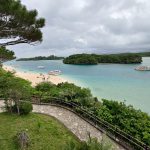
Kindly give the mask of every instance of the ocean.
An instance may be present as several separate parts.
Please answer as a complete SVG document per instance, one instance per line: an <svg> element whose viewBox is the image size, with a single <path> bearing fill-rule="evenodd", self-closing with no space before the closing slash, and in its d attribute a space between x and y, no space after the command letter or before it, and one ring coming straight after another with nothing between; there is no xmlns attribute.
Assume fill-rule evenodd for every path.
<svg viewBox="0 0 150 150"><path fill-rule="evenodd" d="M63 74L61 75L62 77L71 81L77 85L80 86L88 88L91 90L93 95L99 98L99 100L104 99L115 100L120 101L124 101L127 105L131 104L132 105L137 109L141 109L141 110L150 114L150 71L136 71L135 68L140 64L110 64L88 65L70 65L64 64L63 65L62 60L53 60L31 61L17 61L13 60L5 63L3 64L8 65L13 67L17 70L24 71L28 71L42 73L47 73L51 70L61 70ZM140 65L144 65L150 66L150 57L144 57L143 59L143 63L141 64ZM37 68L37 66L46 66L44 67L46 68L42 69Z"/></svg>

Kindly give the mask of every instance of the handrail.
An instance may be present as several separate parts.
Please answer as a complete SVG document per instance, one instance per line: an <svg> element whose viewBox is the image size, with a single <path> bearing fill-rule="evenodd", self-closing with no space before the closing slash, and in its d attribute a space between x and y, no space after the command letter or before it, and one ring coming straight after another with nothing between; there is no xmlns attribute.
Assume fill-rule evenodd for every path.
<svg viewBox="0 0 150 150"><path fill-rule="evenodd" d="M45 105L49 105L54 104L57 106L62 106L68 109L68 108L76 114L82 118L96 128L102 132L104 132L105 131L107 136L109 136L112 140L116 141L119 145L121 145L127 149L128 150L150 150L150 147L144 143L135 138L121 130L115 126L102 119L98 117L81 106L73 102L68 101L61 99L53 97L50 97L49 101L48 103L44 103L40 101L32 101L32 104Z"/></svg>
<svg viewBox="0 0 150 150"><path fill-rule="evenodd" d="M102 132L102 128L104 132L105 130L107 135L108 136L115 141L120 145L121 145L127 149L130 150L150 150L150 147L145 144L137 139L128 134L111 124L106 121L102 120L104 119L99 118L92 113L87 110L88 109L83 108L79 105L73 102L70 102L62 99L51 97L49 103L41 103L41 101L39 102L33 102L33 104L47 105L52 104L61 105L67 107L68 107L74 111L77 115L81 117L85 120L87 121Z"/></svg>

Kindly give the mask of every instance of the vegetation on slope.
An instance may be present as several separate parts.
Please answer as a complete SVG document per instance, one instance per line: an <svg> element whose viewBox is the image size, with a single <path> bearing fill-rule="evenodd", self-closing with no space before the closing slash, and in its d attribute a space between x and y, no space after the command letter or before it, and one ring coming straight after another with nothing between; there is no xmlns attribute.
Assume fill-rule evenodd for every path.
<svg viewBox="0 0 150 150"><path fill-rule="evenodd" d="M147 114L139 110L134 109L133 106L129 105L128 107L124 102L111 101L103 99L102 107L95 112L93 112L101 118L105 120L119 128L130 135L131 135L137 139L138 139L141 141L142 141L148 145L150 145L150 116Z"/></svg>
<svg viewBox="0 0 150 150"><path fill-rule="evenodd" d="M51 97L54 97L74 102L96 115L97 117L101 118L117 127L127 133L149 145L150 145L150 116L147 114L139 110L134 109L132 106L126 106L125 103L105 100L102 101L104 102L99 102L97 98L92 96L91 91L88 89L79 87L73 84L66 83L62 83L57 85L55 85L51 83L41 83L34 88L32 88L29 82L22 79L16 77L12 74L1 69L0 74L0 93L1 97L5 98L7 104L9 105L11 99L16 104L19 106L18 100L30 101L32 96L34 95L39 98L42 102L49 102L51 99ZM11 113L11 108L10 111Z"/></svg>
<svg viewBox="0 0 150 150"><path fill-rule="evenodd" d="M70 132L59 122L55 119L51 117L43 115L37 114L30 114L26 116L11 115L9 114L4 113L0 113L0 149L3 150L17 150L19 145L15 144L14 138L18 132L25 131L28 133L30 140L29 146L28 150L39 150L43 149L52 150L63 150L63 147L65 147L66 143L71 140L76 144L74 145L80 145L80 143L74 135Z"/></svg>
<svg viewBox="0 0 150 150"><path fill-rule="evenodd" d="M31 102L31 98L34 88L32 88L31 83L28 81L18 77L15 77L13 73L4 71L1 67L0 70L0 97L1 97L5 100L6 108L8 111L12 113L14 109L14 107L16 111L17 109L17 113L20 114L21 112L21 108L26 105L28 105L29 104L24 104L20 102L20 100L25 101ZM15 107L14 106L13 108L13 104L15 104Z"/></svg>
<svg viewBox="0 0 150 150"><path fill-rule="evenodd" d="M132 54L129 53L125 54L115 54L105 55L89 54L78 54L72 55L64 59L63 62L66 64L85 64L89 65L90 64L107 63L113 63L126 64L141 63L142 61L142 57L136 54Z"/></svg>
<svg viewBox="0 0 150 150"><path fill-rule="evenodd" d="M40 56L29 58L22 58L16 60L18 61L30 61L34 60L32 61L41 60L59 60L64 59L64 57L60 57L52 55L48 56L47 57L45 56Z"/></svg>
<svg viewBox="0 0 150 150"><path fill-rule="evenodd" d="M111 141L107 138L108 137L102 136L102 139L100 143L96 138L91 138L89 135L89 140L86 142L81 142L80 146L75 144L73 141L69 141L66 145L63 150L115 150L117 149L115 145L111 143L113 142Z"/></svg>
<svg viewBox="0 0 150 150"><path fill-rule="evenodd" d="M114 101L104 100L101 102L95 97L93 97L90 90L86 88L82 88L77 86L73 84L66 83L62 83L57 85L55 85L51 83L41 83L34 88L32 88L30 84L26 81L22 79L16 77L12 74L1 69L0 72L0 95L5 98L6 102L10 102L6 100L13 100L17 105L19 100L23 100L27 101L32 99L30 98L35 95L37 97L43 102L47 102L51 101L51 96L52 98L54 97L66 100L67 101L71 101L77 104L86 109L94 114L98 117L101 118L127 133L138 139L146 144L150 145L150 116L147 114L139 110L134 109L132 106L128 106L124 103L122 102L118 102Z"/></svg>
<svg viewBox="0 0 150 150"><path fill-rule="evenodd" d="M68 97L69 99L73 99L72 94L75 92L71 89L72 85L67 83L63 84L59 84L58 87L52 84L48 83L43 83L39 84L36 88L31 87L31 84L27 81L21 78L15 77L13 73L4 71L3 69L0 69L0 95L5 101L5 107L8 113L1 113L0 116L1 123L0 126L0 149L15 150L20 148L19 143L23 143L17 138L22 134L26 134L26 138L28 138L27 147L28 150L33 149L31 150L37 149L35 150L45 149L49 149L58 150L56 149L69 150L71 147L75 150L83 150L86 145L86 150L90 150L94 147L100 150L113 150L114 146L109 142L103 141L99 143L96 139L92 139L87 142L80 142L68 131L60 124L55 120L47 116L41 115L29 114L32 109L32 105L30 104L31 98L33 98L34 94L41 98L43 102L47 102L51 99L48 90L55 94L52 96ZM76 88L79 94L79 98L87 97L92 98L89 89L82 89L79 87ZM68 95L69 92L68 89L73 91ZM83 106L84 104L86 99L83 99ZM18 112L17 106L20 110ZM17 112L20 115L16 115Z"/></svg>
<svg viewBox="0 0 150 150"><path fill-rule="evenodd" d="M63 99L67 101L71 101L78 104L79 105L84 108L96 115L97 117L101 118L115 126L125 132L131 135L146 144L150 145L150 116L146 113L143 112L139 110L134 109L132 106L128 106L123 102L104 100L101 102L96 99L98 98L93 97L90 90L88 89L79 87L73 84L65 83L54 85L50 83L42 83L36 86L36 96L39 95L40 100L43 102L48 102L51 100L50 97L55 97Z"/></svg>

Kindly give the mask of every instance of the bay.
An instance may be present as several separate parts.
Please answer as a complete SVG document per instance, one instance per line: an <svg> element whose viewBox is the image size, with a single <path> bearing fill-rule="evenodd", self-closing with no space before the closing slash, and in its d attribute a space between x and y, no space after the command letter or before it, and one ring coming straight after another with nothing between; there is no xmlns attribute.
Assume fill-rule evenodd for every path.
<svg viewBox="0 0 150 150"><path fill-rule="evenodd" d="M40 61L10 61L3 64L8 65L13 67L17 70L24 71L28 71L42 73L47 73L51 70L60 70L63 72L62 77L67 79L80 86L88 88L91 90L93 95L97 97L101 100L103 98L111 100L124 101L127 103L125 104L130 104L134 106L134 107L150 114L150 71L136 71L135 68L140 64L110 64L88 65L69 65L63 64L61 60L44 60ZM150 57L144 57L143 59L143 63L141 64L140 65L145 65L150 66ZM37 68L37 66L46 66L44 67L46 68L42 69Z"/></svg>

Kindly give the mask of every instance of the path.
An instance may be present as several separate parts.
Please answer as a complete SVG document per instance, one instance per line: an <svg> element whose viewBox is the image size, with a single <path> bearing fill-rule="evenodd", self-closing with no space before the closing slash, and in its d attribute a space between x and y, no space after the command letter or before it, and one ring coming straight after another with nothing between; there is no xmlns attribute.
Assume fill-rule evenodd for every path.
<svg viewBox="0 0 150 150"><path fill-rule="evenodd" d="M56 118L61 122L71 131L81 140L87 140L88 138L88 133L90 133L91 137L95 137L99 139L97 140L101 140L102 136L102 132L101 132L97 129L78 116L72 112L66 109L60 107L47 105L33 105L33 112L45 114L52 116ZM124 150L126 149L119 147L121 146L117 146L117 150ZM0 101L0 108L3 104L2 101ZM2 112L1 108L0 111L1 112Z"/></svg>

